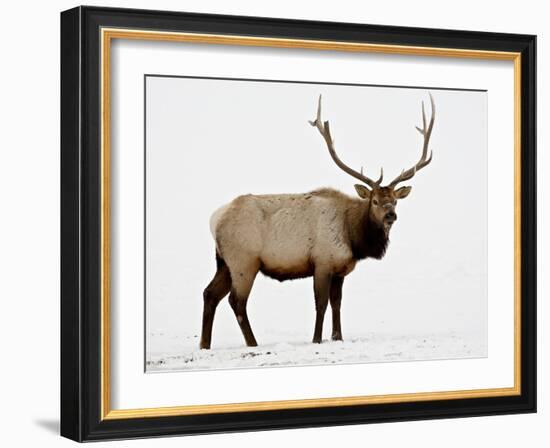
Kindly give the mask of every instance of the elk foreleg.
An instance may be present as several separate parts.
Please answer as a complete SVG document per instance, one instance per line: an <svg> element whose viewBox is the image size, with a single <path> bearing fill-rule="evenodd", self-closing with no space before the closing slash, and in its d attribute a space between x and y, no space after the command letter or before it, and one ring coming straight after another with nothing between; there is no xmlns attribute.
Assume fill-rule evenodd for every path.
<svg viewBox="0 0 550 448"><path fill-rule="evenodd" d="M342 289L344 277L337 276L333 276L331 280L330 293L330 301L332 312L332 340L343 340L342 335L341 324L340 309L342 297Z"/></svg>
<svg viewBox="0 0 550 448"><path fill-rule="evenodd" d="M314 291L316 310L316 319L313 339L313 343L321 343L322 337L323 322L329 299L331 279L331 275L324 272L316 271L314 275Z"/></svg>
<svg viewBox="0 0 550 448"><path fill-rule="evenodd" d="M216 274L203 293L204 304L203 307L203 316L201 337L200 346L201 349L209 349L211 345L211 339L213 322L216 309L219 303L227 294L231 287L231 278L229 270L225 263L220 259L218 257L218 266Z"/></svg>

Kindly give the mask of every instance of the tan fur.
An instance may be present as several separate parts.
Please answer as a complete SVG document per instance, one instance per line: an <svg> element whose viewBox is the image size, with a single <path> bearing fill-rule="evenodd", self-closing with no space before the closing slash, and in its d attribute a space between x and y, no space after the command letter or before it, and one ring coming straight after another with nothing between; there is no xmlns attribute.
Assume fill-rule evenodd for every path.
<svg viewBox="0 0 550 448"><path fill-rule="evenodd" d="M322 189L307 194L253 195L240 196L214 214L216 247L219 254L228 265L234 282L245 276L247 270L262 267L265 271L286 274L305 275L312 265L317 270L340 273L345 275L352 271L355 265L347 238L346 211L365 208L365 201L354 199L340 192L330 189Z"/></svg>

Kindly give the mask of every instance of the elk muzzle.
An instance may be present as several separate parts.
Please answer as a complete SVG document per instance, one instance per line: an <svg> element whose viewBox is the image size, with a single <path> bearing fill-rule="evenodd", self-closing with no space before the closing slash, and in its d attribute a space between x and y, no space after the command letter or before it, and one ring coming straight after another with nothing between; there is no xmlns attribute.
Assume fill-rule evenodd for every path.
<svg viewBox="0 0 550 448"><path fill-rule="evenodd" d="M397 215L396 215L395 211L391 210L385 214L384 219L385 223L389 224L390 225L394 223L397 219Z"/></svg>

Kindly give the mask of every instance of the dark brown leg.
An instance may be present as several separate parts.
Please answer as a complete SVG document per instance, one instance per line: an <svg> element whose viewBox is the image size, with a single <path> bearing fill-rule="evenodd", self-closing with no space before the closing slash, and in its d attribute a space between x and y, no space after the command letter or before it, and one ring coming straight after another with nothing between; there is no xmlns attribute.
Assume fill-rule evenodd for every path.
<svg viewBox="0 0 550 448"><path fill-rule="evenodd" d="M203 293L204 302L202 328L200 347L202 349L210 349L211 345L212 327L216 308L219 303L227 294L231 287L231 278L229 270L223 260L218 259L218 268L214 277Z"/></svg>
<svg viewBox="0 0 550 448"><path fill-rule="evenodd" d="M343 340L342 336L341 325L340 309L342 296L342 289L344 277L334 276L331 281L330 292L330 301L332 312L332 340Z"/></svg>
<svg viewBox="0 0 550 448"><path fill-rule="evenodd" d="M331 279L330 274L318 273L316 272L314 276L314 291L316 310L316 319L313 339L313 343L321 343L322 337L323 322L329 299L329 295Z"/></svg>
<svg viewBox="0 0 550 448"><path fill-rule="evenodd" d="M240 327L246 343L250 347L256 347L257 343L251 328L246 309L247 304L248 296L239 295L233 290L232 290L229 297L229 302L234 312Z"/></svg>
<svg viewBox="0 0 550 448"><path fill-rule="evenodd" d="M251 328L247 313L247 303L254 281L259 269L259 262L256 260L248 260L241 257L238 259L233 259L229 264L233 279L229 301L230 305L234 312L243 335L247 346L258 346Z"/></svg>

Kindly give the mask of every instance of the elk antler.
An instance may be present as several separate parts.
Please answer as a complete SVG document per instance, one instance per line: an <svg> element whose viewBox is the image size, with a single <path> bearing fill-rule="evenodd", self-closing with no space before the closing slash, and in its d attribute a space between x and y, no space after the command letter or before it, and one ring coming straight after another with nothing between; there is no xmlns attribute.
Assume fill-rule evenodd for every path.
<svg viewBox="0 0 550 448"><path fill-rule="evenodd" d="M428 146L435 118L435 106L433 98L430 92L430 99L432 114L428 125L426 128L426 119L424 103L422 101L422 112L423 128L415 127L423 136L424 139L422 153L420 160L412 167L407 170L403 170L401 174L394 179L388 186L394 187L399 183L410 179L421 169L428 165L432 159L432 152L431 150L428 158Z"/></svg>
<svg viewBox="0 0 550 448"><path fill-rule="evenodd" d="M339 168L340 168L345 172L368 185L372 188L376 188L379 187L383 179L383 169L381 169L380 178L376 181L374 181L363 174L363 169L361 166L361 172L358 172L344 164L340 159L336 153L333 140L330 133L329 121L322 122L321 117L321 94L319 97L317 115L315 121L309 121L310 124L318 129L320 133L323 137L327 145L330 154L333 160Z"/></svg>

